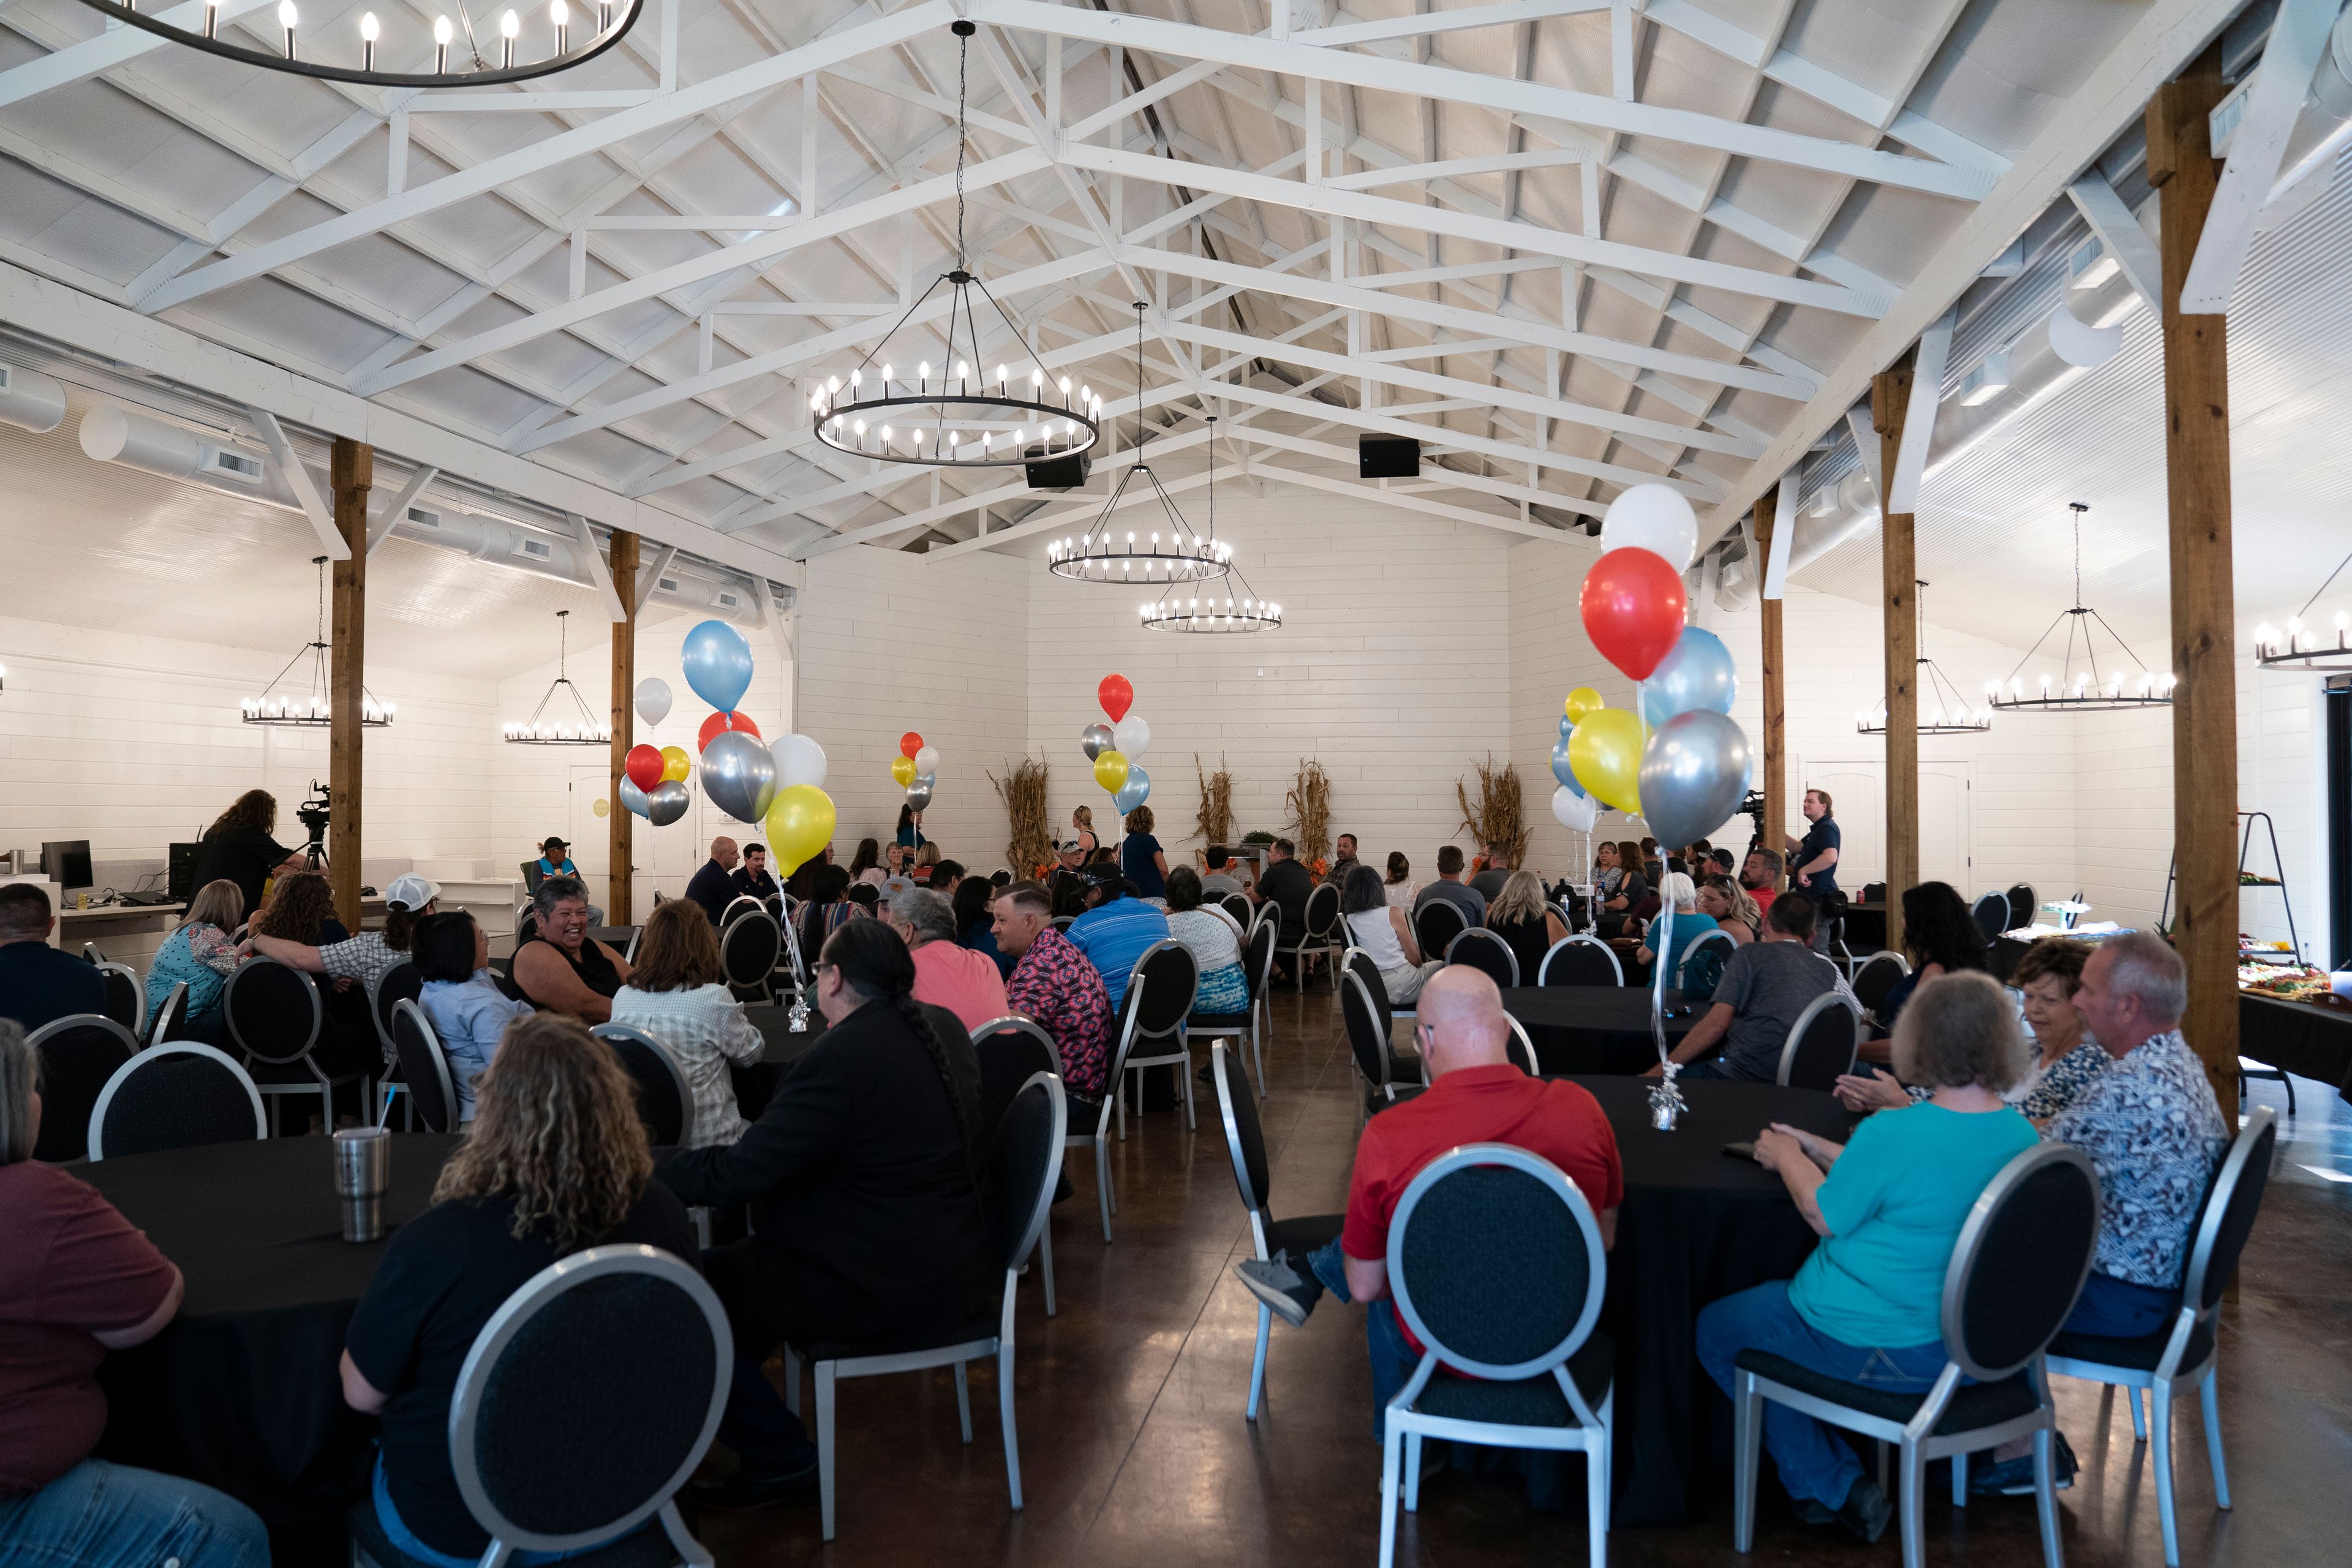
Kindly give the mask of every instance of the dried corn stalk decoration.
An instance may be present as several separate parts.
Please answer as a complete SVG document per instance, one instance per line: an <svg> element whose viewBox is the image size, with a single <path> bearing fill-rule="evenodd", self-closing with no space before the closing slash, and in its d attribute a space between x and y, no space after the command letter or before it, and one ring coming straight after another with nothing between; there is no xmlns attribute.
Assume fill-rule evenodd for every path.
<svg viewBox="0 0 2352 1568"><path fill-rule="evenodd" d="M1463 781L1457 780L1457 800L1462 815L1462 828L1473 837L1475 850L1501 845L1513 867L1524 864L1529 833L1525 816L1521 785L1514 765L1507 761L1497 767L1491 753L1475 768L1480 787L1475 808Z"/></svg>
<svg viewBox="0 0 2352 1568"><path fill-rule="evenodd" d="M1203 769L1199 754L1195 753L1196 773L1199 779L1200 799L1197 811L1195 837L1211 846L1230 846L1233 842L1232 781L1222 756L1220 769L1211 774Z"/></svg>
<svg viewBox="0 0 2352 1568"><path fill-rule="evenodd" d="M1302 758L1294 783L1285 798L1286 821L1293 832L1299 858L1311 864L1325 858L1330 848L1330 779L1318 761Z"/></svg>
<svg viewBox="0 0 2352 1568"><path fill-rule="evenodd" d="M1018 877L1033 876L1054 859L1048 805L1048 765L1043 759L1024 756L1011 765L1006 776L1001 778L992 773L988 776L1007 810L1011 834L1006 854Z"/></svg>

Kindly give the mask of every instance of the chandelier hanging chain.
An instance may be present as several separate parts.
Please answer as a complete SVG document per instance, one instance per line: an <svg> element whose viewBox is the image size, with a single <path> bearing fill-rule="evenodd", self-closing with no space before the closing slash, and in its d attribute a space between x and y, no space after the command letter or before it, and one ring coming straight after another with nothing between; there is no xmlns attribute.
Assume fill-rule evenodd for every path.
<svg viewBox="0 0 2352 1568"><path fill-rule="evenodd" d="M1920 628L1916 668L1926 674L1914 697L1932 697L1935 706L1927 718L1915 721L1917 732L1924 735L1986 732L1991 727L1990 707L1971 708L1962 700L1958 687L1925 650L1925 592L1929 583L1915 579L1915 605ZM1881 703L1875 712L1866 707L1857 714L1857 733L1884 735L1890 730L1885 703Z"/></svg>
<svg viewBox="0 0 2352 1568"><path fill-rule="evenodd" d="M955 172L957 270L969 271L965 228L965 168L968 140L968 57L970 35L959 32L959 83L957 153ZM975 335L974 347L977 361L977 341ZM950 332L950 349L952 353L952 336Z"/></svg>
<svg viewBox="0 0 2352 1568"><path fill-rule="evenodd" d="M328 585L326 555L312 557L318 572L318 596L314 615L314 638L297 651L262 689L262 696L244 700L239 706L243 722L323 727L332 723L332 688L326 615ZM378 702L362 681L361 689L360 721L363 727L382 727L393 721L394 704ZM274 695L293 669L306 656L312 661L308 698L294 701Z"/></svg>
<svg viewBox="0 0 2352 1568"><path fill-rule="evenodd" d="M1994 710L2064 708L2086 710L2170 705L2175 678L2156 673L2098 610L2086 604L2082 577L2081 525L2088 504L2072 501L2074 603L2056 616L2004 680L1990 681L1990 705ZM2062 624L2068 626L2056 695L2051 679L2044 674L2039 698L2026 697L2021 677ZM2110 679L2100 672L2094 626L2105 633L2127 662L2145 672L2138 692L2126 694L2122 685L2126 676L2119 669ZM2067 683L2075 668L2078 637L2085 675Z"/></svg>
<svg viewBox="0 0 2352 1568"><path fill-rule="evenodd" d="M507 725L505 738L509 743L570 745L597 745L610 742L609 724L602 724L568 675L568 609L556 612L559 622L559 673L526 722ZM568 694L581 721L576 732L569 726L541 725L542 714L560 689Z"/></svg>
<svg viewBox="0 0 2352 1568"><path fill-rule="evenodd" d="M1278 629L1282 623L1281 605L1257 597L1239 566L1230 563L1229 550L1217 557L1228 563L1225 574L1229 588L1238 582L1241 597L1226 596L1222 609L1213 595L1204 607L1200 598L1189 593L1181 600L1174 597L1184 582L1172 578L1164 583L1159 601L1140 606L1143 628L1198 635L1235 635ZM1209 514L1213 533L1215 497L1217 415L1207 415L1208 440ZM1161 489L1161 499L1173 516L1173 504ZM1150 469L1139 462L1134 468L1151 478ZM1200 581L1193 579L1189 587L1198 590Z"/></svg>

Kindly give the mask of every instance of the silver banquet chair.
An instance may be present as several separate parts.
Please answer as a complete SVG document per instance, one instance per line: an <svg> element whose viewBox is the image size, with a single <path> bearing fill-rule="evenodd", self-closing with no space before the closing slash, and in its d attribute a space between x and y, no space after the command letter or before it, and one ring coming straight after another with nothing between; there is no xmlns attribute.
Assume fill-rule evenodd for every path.
<svg viewBox="0 0 2352 1568"><path fill-rule="evenodd" d="M1235 1056L1223 1040L1213 1043L1211 1065L1221 1120L1239 1194L1248 1215L1256 1259L1269 1261L1276 1251L1286 1250L1300 1259L1339 1236L1345 1220L1344 1213L1274 1218L1270 1210L1271 1165L1255 1105L1245 1082L1236 1090ZM1255 1421L1261 1401L1271 1321L1271 1309L1259 1302L1255 1342L1244 1418Z"/></svg>
<svg viewBox="0 0 2352 1568"><path fill-rule="evenodd" d="M112 1016L80 1013L59 1017L34 1031L27 1039L40 1065L41 1127L31 1157L46 1163L63 1163L85 1157L91 1110L113 1077L138 1054L141 1046L131 1031Z"/></svg>
<svg viewBox="0 0 2352 1568"><path fill-rule="evenodd" d="M105 1084L89 1115L87 1153L90 1161L267 1137L268 1127L260 1093L240 1066L221 1050L193 1041L155 1044L125 1062Z"/></svg>

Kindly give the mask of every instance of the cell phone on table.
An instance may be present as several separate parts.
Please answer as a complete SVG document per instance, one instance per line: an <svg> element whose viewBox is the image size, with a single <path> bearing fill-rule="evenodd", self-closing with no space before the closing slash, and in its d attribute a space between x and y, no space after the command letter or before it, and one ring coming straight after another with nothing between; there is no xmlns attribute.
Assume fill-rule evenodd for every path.
<svg viewBox="0 0 2352 1568"><path fill-rule="evenodd" d="M1727 1155L1742 1158L1753 1162L1757 1159L1756 1146L1753 1141L1737 1141L1723 1144L1722 1152Z"/></svg>

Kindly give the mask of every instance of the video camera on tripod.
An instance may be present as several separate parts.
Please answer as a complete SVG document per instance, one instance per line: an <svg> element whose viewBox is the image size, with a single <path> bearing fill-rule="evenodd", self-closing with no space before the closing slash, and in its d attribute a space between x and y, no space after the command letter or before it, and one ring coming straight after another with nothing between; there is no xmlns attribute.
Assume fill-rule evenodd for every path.
<svg viewBox="0 0 2352 1568"><path fill-rule="evenodd" d="M310 783L310 795L297 806L295 814L307 831L308 840L305 849L307 866L312 868L323 868L329 862L324 840L331 823L330 792L315 779Z"/></svg>

